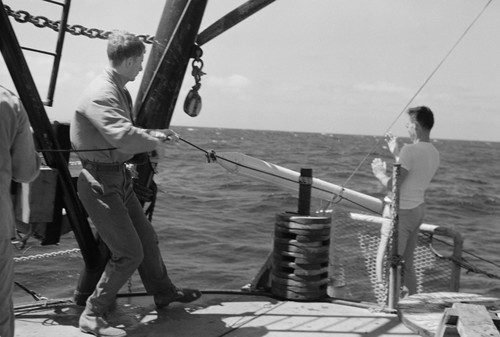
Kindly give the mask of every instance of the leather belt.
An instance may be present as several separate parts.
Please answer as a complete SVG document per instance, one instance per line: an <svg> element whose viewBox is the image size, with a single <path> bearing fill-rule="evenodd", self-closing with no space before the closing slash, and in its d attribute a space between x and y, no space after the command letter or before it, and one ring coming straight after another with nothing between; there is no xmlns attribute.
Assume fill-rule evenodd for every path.
<svg viewBox="0 0 500 337"><path fill-rule="evenodd" d="M86 161L82 161L82 167L88 170L98 171L105 172L120 172L124 169L124 165L121 163L103 163Z"/></svg>

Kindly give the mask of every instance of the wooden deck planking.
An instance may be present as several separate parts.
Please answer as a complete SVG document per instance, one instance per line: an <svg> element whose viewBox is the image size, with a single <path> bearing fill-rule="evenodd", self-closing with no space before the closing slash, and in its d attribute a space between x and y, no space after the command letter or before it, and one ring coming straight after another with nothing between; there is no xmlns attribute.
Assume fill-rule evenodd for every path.
<svg viewBox="0 0 500 337"><path fill-rule="evenodd" d="M500 337L500 334L495 326L489 313L485 306L481 305L473 304L453 303L453 308L457 310L458 318L457 329L461 337Z"/></svg>
<svg viewBox="0 0 500 337"><path fill-rule="evenodd" d="M415 333L425 337L431 337L438 336L437 332L443 336L480 337L484 336L479 334L466 335L466 330L462 328L462 335L458 330L460 323L461 316L471 316L472 312L465 313L460 314L456 309L450 310L453 306L457 307L458 304L478 305L485 308L490 322L494 327L494 321L489 314L494 313L500 308L500 299L492 297L488 297L476 294L472 294L451 292L437 292L435 293L427 293L412 295L400 301L398 305L398 311L402 322ZM473 326L475 324L472 320L466 324ZM447 331L443 325L449 325ZM457 330L456 334L453 330Z"/></svg>

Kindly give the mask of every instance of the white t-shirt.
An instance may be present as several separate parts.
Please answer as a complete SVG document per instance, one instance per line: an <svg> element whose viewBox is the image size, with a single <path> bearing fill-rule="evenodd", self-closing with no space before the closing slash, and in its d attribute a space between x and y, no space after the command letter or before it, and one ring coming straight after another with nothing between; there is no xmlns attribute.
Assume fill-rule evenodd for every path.
<svg viewBox="0 0 500 337"><path fill-rule="evenodd" d="M436 148L429 142L419 142L414 144L407 144L401 149L399 161L402 167L408 171L408 175L401 186L400 193L400 209L412 209L424 203L424 194L437 170L440 162L440 155Z"/></svg>

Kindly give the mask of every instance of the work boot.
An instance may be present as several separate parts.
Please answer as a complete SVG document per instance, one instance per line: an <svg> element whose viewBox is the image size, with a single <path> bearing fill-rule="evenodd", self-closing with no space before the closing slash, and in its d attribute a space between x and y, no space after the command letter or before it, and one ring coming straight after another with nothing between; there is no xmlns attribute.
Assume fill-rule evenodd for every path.
<svg viewBox="0 0 500 337"><path fill-rule="evenodd" d="M170 303L174 302L189 303L198 299L203 295L199 290L195 289L183 288L176 288L174 292L168 297L164 296L157 295L153 298L157 309L162 309L167 307Z"/></svg>
<svg viewBox="0 0 500 337"><path fill-rule="evenodd" d="M127 335L125 331L121 329L110 326L110 325L102 315L95 313L90 310L86 308L82 313L79 320L79 327L82 332L91 334L95 335L99 337L123 337Z"/></svg>

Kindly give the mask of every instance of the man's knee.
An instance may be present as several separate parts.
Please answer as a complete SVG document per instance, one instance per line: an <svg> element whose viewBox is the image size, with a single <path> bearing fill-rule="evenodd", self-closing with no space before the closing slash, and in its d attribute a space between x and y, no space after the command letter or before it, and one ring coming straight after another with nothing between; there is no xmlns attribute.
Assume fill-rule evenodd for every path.
<svg viewBox="0 0 500 337"><path fill-rule="evenodd" d="M119 265L123 268L133 270L137 269L142 262L144 257L144 254L141 246L137 247L132 247L127 250L125 254L112 254L111 258L115 263Z"/></svg>

